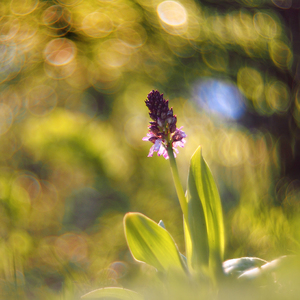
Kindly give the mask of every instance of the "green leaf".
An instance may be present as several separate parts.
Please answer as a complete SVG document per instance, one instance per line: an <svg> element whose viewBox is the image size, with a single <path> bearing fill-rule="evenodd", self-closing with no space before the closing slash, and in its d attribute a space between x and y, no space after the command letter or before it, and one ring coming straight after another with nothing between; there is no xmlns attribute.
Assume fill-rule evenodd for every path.
<svg viewBox="0 0 300 300"><path fill-rule="evenodd" d="M92 291L82 296L81 298L86 299L112 299L117 300L115 299L126 300L144 300L143 296L131 290L115 287L111 287L107 288L103 288Z"/></svg>
<svg viewBox="0 0 300 300"><path fill-rule="evenodd" d="M139 213L127 213L124 218L125 237L132 255L136 260L144 262L155 267L159 271L165 272L178 269L182 270L184 265L179 252L175 243L169 232L144 215Z"/></svg>
<svg viewBox="0 0 300 300"><path fill-rule="evenodd" d="M199 146L193 155L191 159L188 178L188 186L186 195L188 204L188 216L187 220L188 224L185 224L185 230L188 231L186 243L187 246L188 262L193 269L200 270L209 265L210 270L214 272L222 272L222 264L224 249L224 231L222 207L218 190L210 170L202 155L201 147Z"/></svg>
<svg viewBox="0 0 300 300"><path fill-rule="evenodd" d="M192 190L189 188L186 195L188 200L188 225L184 218L184 227L185 239L186 253L188 264L188 266L195 270L203 269L203 267L208 267L209 259L209 247L205 219L200 199L195 192L192 197L189 191ZM191 185L192 181L190 180L189 184Z"/></svg>

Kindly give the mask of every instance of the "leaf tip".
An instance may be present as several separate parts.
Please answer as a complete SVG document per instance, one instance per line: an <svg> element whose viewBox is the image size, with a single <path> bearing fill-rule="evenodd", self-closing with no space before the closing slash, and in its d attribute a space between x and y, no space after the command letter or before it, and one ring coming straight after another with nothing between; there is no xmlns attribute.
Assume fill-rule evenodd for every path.
<svg viewBox="0 0 300 300"><path fill-rule="evenodd" d="M128 212L124 215L123 219L124 223L125 224L128 219L137 214L138 214L140 213L132 212Z"/></svg>
<svg viewBox="0 0 300 300"><path fill-rule="evenodd" d="M192 156L193 157L199 153L201 157L202 153L202 147L200 144L195 151Z"/></svg>

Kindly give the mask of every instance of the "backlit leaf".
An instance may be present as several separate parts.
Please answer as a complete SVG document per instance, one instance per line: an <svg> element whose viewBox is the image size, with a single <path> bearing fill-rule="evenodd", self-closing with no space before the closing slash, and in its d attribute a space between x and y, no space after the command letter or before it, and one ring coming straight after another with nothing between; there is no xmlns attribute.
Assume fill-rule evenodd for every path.
<svg viewBox="0 0 300 300"><path fill-rule="evenodd" d="M183 269L183 264L181 256L173 239L168 231L167 231L152 220L140 213L127 213L124 218L125 235L130 250L133 256L136 260L144 262L155 267L159 271L166 271L178 269Z"/></svg>
<svg viewBox="0 0 300 300"><path fill-rule="evenodd" d="M210 170L202 155L201 147L199 146L193 155L191 159L188 180L188 187L186 196L188 203L188 216L186 229L190 229L187 237L191 240L186 242L187 246L188 262L195 269L200 269L208 264L210 268L213 272L222 272L222 264L224 248L224 231L222 207L218 190Z"/></svg>

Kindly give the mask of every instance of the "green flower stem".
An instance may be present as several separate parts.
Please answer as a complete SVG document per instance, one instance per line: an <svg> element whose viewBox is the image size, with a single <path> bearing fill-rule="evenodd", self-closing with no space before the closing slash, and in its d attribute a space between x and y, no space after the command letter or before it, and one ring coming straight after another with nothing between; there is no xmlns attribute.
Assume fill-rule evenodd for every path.
<svg viewBox="0 0 300 300"><path fill-rule="evenodd" d="M169 157L170 164L172 173L173 179L178 197L183 214L185 219L187 220L188 215L188 211L187 202L185 196L180 180L178 172L178 170L176 162L174 155L173 150L171 146L170 145L167 149Z"/></svg>

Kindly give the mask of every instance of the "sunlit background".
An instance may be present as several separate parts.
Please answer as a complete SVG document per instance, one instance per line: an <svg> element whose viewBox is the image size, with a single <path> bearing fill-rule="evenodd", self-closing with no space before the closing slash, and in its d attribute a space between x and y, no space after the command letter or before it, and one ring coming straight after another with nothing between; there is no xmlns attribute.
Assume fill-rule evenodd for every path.
<svg viewBox="0 0 300 300"><path fill-rule="evenodd" d="M78 299L87 292L104 286L144 287L143 277L151 276L152 269L134 262L129 253L123 233L123 215L129 211L140 211L156 221L162 219L184 254L182 219L169 168L169 162L160 157L146 158L151 144L142 141L150 121L144 101L151 89L158 89L168 99L187 135L186 147L180 150L177 161L184 187L190 157L200 143L203 148L203 155L211 167L219 188L224 209L226 232L226 259L244 256L257 256L269 261L281 255L298 253L300 243L300 95L299 84L300 30L299 14L300 2L296 0L189 0L171 1L149 0L59 0L55 1L14 0L0 2L0 258L0 299Z"/></svg>

